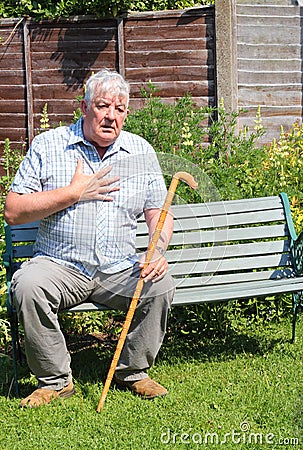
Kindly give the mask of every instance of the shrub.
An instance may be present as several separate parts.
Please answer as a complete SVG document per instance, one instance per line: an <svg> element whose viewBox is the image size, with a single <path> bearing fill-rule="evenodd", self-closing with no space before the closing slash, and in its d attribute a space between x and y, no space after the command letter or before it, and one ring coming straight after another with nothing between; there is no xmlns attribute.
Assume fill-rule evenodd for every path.
<svg viewBox="0 0 303 450"><path fill-rule="evenodd" d="M125 129L141 135L151 143L158 153L168 184L172 171L187 170L186 165L189 164L189 171L196 170L198 175L202 173L214 187L219 198L226 199L246 198L267 195L274 195L284 190L290 197L298 231L303 224L303 196L301 192L302 176L303 127L295 123L289 132L282 131L279 139L266 146L258 146L258 139L264 132L260 115L256 116L255 126L252 131L245 127L238 132L236 128L237 118L241 113L227 113L222 102L218 108L197 107L190 96L186 95L173 104L166 104L157 96L153 86L150 82L142 92L144 104L140 110L131 111L125 125ZM234 304L206 305L189 306L185 308L175 308L171 322L181 333L223 333L230 329L242 327L260 320L277 320L282 316L290 313L291 303L289 295L265 300L255 299ZM100 317L79 314L66 316L62 321L64 330L83 333L97 331L99 326L105 326L104 316ZM24 148L12 149L8 138L5 142L4 161L5 174L0 181L4 195L23 156ZM184 201L189 202L211 200L209 193L194 193L180 182L177 195ZM4 314L4 295L2 295L0 314L0 347L7 341L7 327ZM48 128L47 106L42 110L41 129ZM1 266L1 294L5 293L5 274ZM3 228L1 228L1 246L4 246ZM74 116L79 118L79 110ZM3 211L3 199L1 205Z"/></svg>
<svg viewBox="0 0 303 450"><path fill-rule="evenodd" d="M6 18L9 17L17 17L26 16L33 17L37 19L56 19L62 17L67 17L77 15L93 15L99 17L116 16L126 11L151 11L177 9L182 9L195 6L199 6L202 4L214 4L214 0L203 0L199 2L192 0L180 0L176 1L168 0L142 0L138 1L126 0L89 0L61 0L54 2L50 0L42 0L38 1L28 0L24 0L17 2L14 0L7 0L0 4L0 17Z"/></svg>

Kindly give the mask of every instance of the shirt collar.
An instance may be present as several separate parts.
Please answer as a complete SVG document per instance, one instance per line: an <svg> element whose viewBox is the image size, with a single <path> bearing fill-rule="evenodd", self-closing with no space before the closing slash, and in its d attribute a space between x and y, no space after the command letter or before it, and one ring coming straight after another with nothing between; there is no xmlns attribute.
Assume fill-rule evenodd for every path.
<svg viewBox="0 0 303 450"><path fill-rule="evenodd" d="M83 116L78 121L70 126L70 131L71 131L69 140L68 145L72 145L82 143L92 148L96 148L90 142L85 139L83 132ZM122 130L120 134L114 143L109 147L104 156L104 158L108 157L121 150L125 152L130 154L132 153L131 148L129 144L129 140L124 138L127 133Z"/></svg>
<svg viewBox="0 0 303 450"><path fill-rule="evenodd" d="M70 125L70 136L69 140L68 145L72 145L77 144L81 142L85 144L85 145L92 146L85 138L83 134L83 118L81 117L77 122Z"/></svg>

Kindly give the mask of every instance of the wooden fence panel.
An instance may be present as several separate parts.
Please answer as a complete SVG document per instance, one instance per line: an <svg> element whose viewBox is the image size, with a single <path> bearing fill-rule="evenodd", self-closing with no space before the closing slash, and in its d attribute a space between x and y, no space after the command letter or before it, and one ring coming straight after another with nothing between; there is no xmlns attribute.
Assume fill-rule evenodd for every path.
<svg viewBox="0 0 303 450"><path fill-rule="evenodd" d="M135 108L142 106L141 90L150 80L156 87L161 98L168 102L172 102L189 92L198 105L216 105L218 85L227 86L225 99L229 94L228 89L235 89L236 106L245 110L239 117L239 127L246 126L253 130L257 110L260 105L262 120L267 132L261 142L270 142L274 137L278 138L281 124L287 131L295 120L302 122L302 53L302 9L291 0L218 0L216 13L224 22L231 6L235 7L235 27L229 27L237 43L231 49L236 83L225 84L221 68L225 69L224 54L218 57L223 42L232 42L224 33L215 33L215 10L212 6L176 11L131 14L121 17L104 20L87 17L53 22L41 22L0 19L0 152L6 136L14 143L20 143L30 139L38 130L43 107L46 102L51 125L60 122L69 124L78 105L76 97L82 95L84 84L90 74L104 67L115 68L125 75L132 88L130 105ZM224 75L228 81L230 66Z"/></svg>
<svg viewBox="0 0 303 450"><path fill-rule="evenodd" d="M49 22L22 21L16 28L16 21L2 20L0 26L0 150L6 136L15 144L22 142L27 138L29 142L39 128L42 110L46 102L50 124L70 123L78 106L77 98L83 94L83 87L90 74L106 67L118 70L125 75L131 86L131 94L130 105L135 108L142 104L141 90L151 80L158 90L159 95L169 102L175 101L189 91L198 104L215 105L214 7L204 7L181 11L170 11L154 13L132 14L114 19L96 19L87 17Z"/></svg>
<svg viewBox="0 0 303 450"><path fill-rule="evenodd" d="M25 77L24 54L23 29L21 25L14 29L17 24L18 26L18 21L2 21L0 32L0 126L0 150L3 145L4 139L8 138L13 141L23 141L27 136L27 121L26 116L27 112L26 103L26 90Z"/></svg>
<svg viewBox="0 0 303 450"><path fill-rule="evenodd" d="M214 18L213 9L207 8L203 10L190 10L180 14L176 14L169 17L165 14L160 15L144 14L140 18L131 16L126 20L124 31L125 53L125 74L127 79L131 81L133 96L139 99L142 82L146 84L150 79L164 101L173 101L189 92L198 105L215 105L214 36ZM141 103L138 99L136 106Z"/></svg>
<svg viewBox="0 0 303 450"><path fill-rule="evenodd" d="M260 106L262 120L266 133L259 143L266 143L271 142L273 138L279 138L281 125L287 132L295 121L302 122L302 9L290 0L272 0L254 2L247 0L236 0L237 6L237 52L238 74L238 105L246 111L239 119L239 127L247 125L253 130L258 107Z"/></svg>
<svg viewBox="0 0 303 450"><path fill-rule="evenodd" d="M83 85L88 76L104 67L116 68L116 59L117 33L116 20L91 21L86 20L80 21L76 20L56 23L46 23L40 24L30 23L31 43L32 79L33 93L33 112L34 130L38 128L43 106L46 102L50 124L70 123L74 111L79 106L76 97L83 95Z"/></svg>

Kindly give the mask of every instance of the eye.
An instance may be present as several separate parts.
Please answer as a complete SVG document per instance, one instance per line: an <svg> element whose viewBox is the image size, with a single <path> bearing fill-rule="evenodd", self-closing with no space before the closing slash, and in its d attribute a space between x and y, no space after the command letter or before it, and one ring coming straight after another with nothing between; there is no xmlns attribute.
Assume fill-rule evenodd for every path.
<svg viewBox="0 0 303 450"><path fill-rule="evenodd" d="M97 107L97 109L102 110L109 108L108 107L108 105L104 104L100 104L96 105Z"/></svg>

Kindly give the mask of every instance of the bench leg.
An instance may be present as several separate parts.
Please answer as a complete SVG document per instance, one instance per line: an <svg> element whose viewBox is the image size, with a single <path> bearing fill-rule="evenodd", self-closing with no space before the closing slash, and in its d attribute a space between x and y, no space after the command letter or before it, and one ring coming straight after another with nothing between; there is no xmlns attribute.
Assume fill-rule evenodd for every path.
<svg viewBox="0 0 303 450"><path fill-rule="evenodd" d="M16 396L19 397L19 388L18 379L17 362L21 363L21 352L19 339L18 326L18 322L16 318L17 317L12 317L11 320L12 346L13 344L13 357L14 377L14 381ZM16 316L15 312L12 316Z"/></svg>
<svg viewBox="0 0 303 450"><path fill-rule="evenodd" d="M303 301L302 303L303 298L302 291L300 291L292 294L293 306L293 310L292 329L292 338L291 342L293 343L295 342L296 332L296 324L298 313L299 307L303 305Z"/></svg>
<svg viewBox="0 0 303 450"><path fill-rule="evenodd" d="M17 314L12 307L8 300L7 305L7 309L8 317L10 324L12 342L13 362L13 373L15 390L16 396L20 397L19 396L18 371L17 366L18 362L21 363L22 357L21 349L20 345L18 327L18 321Z"/></svg>

